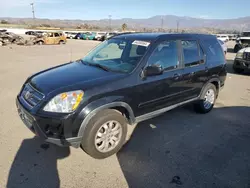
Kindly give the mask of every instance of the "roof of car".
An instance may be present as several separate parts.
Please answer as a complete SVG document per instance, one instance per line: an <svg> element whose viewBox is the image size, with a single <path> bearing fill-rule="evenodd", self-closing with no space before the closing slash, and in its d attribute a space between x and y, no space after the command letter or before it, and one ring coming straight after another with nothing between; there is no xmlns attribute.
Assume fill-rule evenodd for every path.
<svg viewBox="0 0 250 188"><path fill-rule="evenodd" d="M197 39L205 37L214 37L213 35L205 34L193 34L183 33L185 34L179 33L181 34L175 33L130 33L126 34L120 34L113 37L111 38L125 38L131 40L140 40L149 41L153 41L159 38L163 38L161 39L168 38L181 38L179 37L188 38L197 38Z"/></svg>

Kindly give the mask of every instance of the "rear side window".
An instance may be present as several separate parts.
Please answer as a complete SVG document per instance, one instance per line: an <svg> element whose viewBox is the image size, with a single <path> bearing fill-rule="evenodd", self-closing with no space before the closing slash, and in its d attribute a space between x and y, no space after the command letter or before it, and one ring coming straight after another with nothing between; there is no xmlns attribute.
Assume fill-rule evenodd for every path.
<svg viewBox="0 0 250 188"><path fill-rule="evenodd" d="M55 38L56 37L59 37L59 34L58 33L54 33Z"/></svg>
<svg viewBox="0 0 250 188"><path fill-rule="evenodd" d="M216 62L220 62L221 64L225 63L225 58L224 53L220 44L217 39L213 39L209 38L211 39L205 39L203 40L204 44L204 47L206 50L207 61L214 63Z"/></svg>
<svg viewBox="0 0 250 188"><path fill-rule="evenodd" d="M197 42L198 41L192 40L183 40L182 42L181 40L183 52L184 62L185 67L196 66L194 65L199 65L199 64L204 62L203 59L203 52L200 46Z"/></svg>

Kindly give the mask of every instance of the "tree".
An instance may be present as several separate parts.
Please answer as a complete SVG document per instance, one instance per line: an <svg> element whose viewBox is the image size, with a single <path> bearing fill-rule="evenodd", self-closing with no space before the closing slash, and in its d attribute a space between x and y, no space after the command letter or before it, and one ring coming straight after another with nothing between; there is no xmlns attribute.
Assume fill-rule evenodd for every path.
<svg viewBox="0 0 250 188"><path fill-rule="evenodd" d="M122 25L122 31L128 30L127 29L127 24L125 23L123 24Z"/></svg>
<svg viewBox="0 0 250 188"><path fill-rule="evenodd" d="M2 24L9 24L9 22L5 20L1 20L0 24L1 23Z"/></svg>

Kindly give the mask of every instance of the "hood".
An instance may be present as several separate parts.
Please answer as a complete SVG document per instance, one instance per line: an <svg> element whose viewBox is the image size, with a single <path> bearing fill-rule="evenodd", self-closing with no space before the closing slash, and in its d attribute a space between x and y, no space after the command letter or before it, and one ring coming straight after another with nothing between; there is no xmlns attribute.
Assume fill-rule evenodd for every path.
<svg viewBox="0 0 250 188"><path fill-rule="evenodd" d="M53 91L63 88L76 85L80 83L94 81L98 82L97 83L112 79L112 77L117 78L115 77L119 75L123 75L125 74L121 74L112 72L108 72L103 70L96 67L88 66L83 64L79 62L74 62L67 64L50 69L46 70L34 75L34 76L30 78L30 82L34 87L40 91L45 94L47 94ZM80 89L82 88L77 88Z"/></svg>
<svg viewBox="0 0 250 188"><path fill-rule="evenodd" d="M250 47L246 47L248 48L244 48L237 52L240 53L238 52L242 53L246 52L250 52Z"/></svg>

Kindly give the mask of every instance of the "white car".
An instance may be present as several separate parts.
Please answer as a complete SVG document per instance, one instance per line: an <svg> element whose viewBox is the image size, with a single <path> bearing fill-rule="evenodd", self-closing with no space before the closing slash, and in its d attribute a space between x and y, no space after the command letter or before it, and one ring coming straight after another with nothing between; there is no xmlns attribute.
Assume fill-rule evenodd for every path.
<svg viewBox="0 0 250 188"><path fill-rule="evenodd" d="M224 42L228 42L229 41L229 37L226 35L217 35L217 39L218 39Z"/></svg>
<svg viewBox="0 0 250 188"><path fill-rule="evenodd" d="M219 39L218 40L225 54L227 53L227 47L226 43Z"/></svg>
<svg viewBox="0 0 250 188"><path fill-rule="evenodd" d="M76 35L78 33L72 32L65 32L66 37L69 39L73 39Z"/></svg>
<svg viewBox="0 0 250 188"><path fill-rule="evenodd" d="M101 38L107 33L105 32L97 32L95 36L95 40L99 40L97 41L101 40Z"/></svg>

